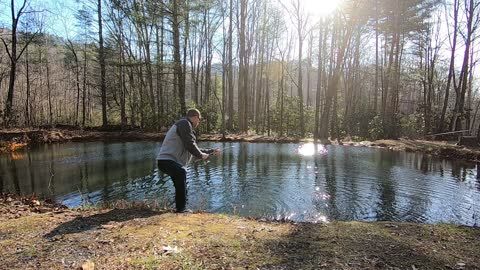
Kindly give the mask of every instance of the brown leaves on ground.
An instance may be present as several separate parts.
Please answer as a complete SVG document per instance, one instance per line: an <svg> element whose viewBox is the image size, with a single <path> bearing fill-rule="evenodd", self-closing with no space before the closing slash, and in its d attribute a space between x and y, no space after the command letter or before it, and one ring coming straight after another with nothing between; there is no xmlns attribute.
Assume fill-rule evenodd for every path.
<svg viewBox="0 0 480 270"><path fill-rule="evenodd" d="M31 213L64 212L63 211L68 208L49 199L45 200L39 200L34 194L30 196L22 197L12 194L5 194L3 192L0 196L0 221L5 220L31 215Z"/></svg>

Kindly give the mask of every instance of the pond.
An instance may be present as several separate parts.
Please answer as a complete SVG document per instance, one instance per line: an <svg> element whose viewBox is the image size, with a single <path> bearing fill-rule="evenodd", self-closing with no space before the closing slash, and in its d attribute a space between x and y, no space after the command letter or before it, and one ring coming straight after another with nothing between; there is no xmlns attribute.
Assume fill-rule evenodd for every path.
<svg viewBox="0 0 480 270"><path fill-rule="evenodd" d="M470 226L480 226L480 186L475 163L443 159L418 153L397 152L381 149L347 146L316 146L309 144L240 143L212 143L202 142L201 147L220 147L224 152L207 160L193 162L188 169L188 208L215 213L227 213L258 218L315 222L338 220L376 221L405 221L423 223L452 223ZM154 202L160 206L174 207L174 189L169 177L159 173L156 167L155 157L161 143L153 142L102 142L72 143L44 145L22 152L0 155L0 192L11 192L19 194L36 194L40 197L52 197L57 201L71 207L121 200Z"/></svg>

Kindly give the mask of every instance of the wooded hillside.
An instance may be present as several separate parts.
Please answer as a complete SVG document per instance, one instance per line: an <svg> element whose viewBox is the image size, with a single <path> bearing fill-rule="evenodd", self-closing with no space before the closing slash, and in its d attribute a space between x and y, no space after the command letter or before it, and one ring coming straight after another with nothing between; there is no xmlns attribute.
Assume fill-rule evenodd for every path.
<svg viewBox="0 0 480 270"><path fill-rule="evenodd" d="M205 1L85 0L72 3L74 8L66 10L33 0L13 0L2 4L8 15L1 18L0 79L1 125L5 127L34 127L66 124L80 127L113 125L138 127L151 130L166 128L188 108L195 106L203 112L206 121L201 127L203 132L249 132L279 136L331 138L357 137L370 139L406 137L422 137L429 134L469 129L475 136L480 122L477 116L480 103L475 67L478 61L477 42L480 9L478 0L366 0L344 0L334 13L321 17L312 15L302 0L211 0ZM59 18L68 13L74 14L75 21L52 20L51 13ZM62 32L51 29L71 29Z"/></svg>

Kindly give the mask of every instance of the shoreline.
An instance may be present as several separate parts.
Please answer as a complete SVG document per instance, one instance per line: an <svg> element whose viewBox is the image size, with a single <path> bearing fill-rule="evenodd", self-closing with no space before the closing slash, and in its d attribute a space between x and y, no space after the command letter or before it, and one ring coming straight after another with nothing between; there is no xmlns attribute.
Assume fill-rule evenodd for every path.
<svg viewBox="0 0 480 270"><path fill-rule="evenodd" d="M140 140L155 141L162 141L166 133L149 132L136 130L124 131L99 131L81 130L53 129L51 130L12 130L0 132L0 153L6 153L13 152L19 149L33 145L53 143L59 143L71 141L78 142L103 141L136 141ZM396 140L387 140L365 141L358 142L350 141L319 141L323 144L342 145L349 146L382 148L394 151L417 152L449 158L461 159L473 162L480 162L480 147L469 147L459 146L454 142L401 139ZM278 137L259 135L228 134L224 139L221 134L201 134L197 141L228 142L274 143L312 143L315 141L311 138L299 139L300 138Z"/></svg>

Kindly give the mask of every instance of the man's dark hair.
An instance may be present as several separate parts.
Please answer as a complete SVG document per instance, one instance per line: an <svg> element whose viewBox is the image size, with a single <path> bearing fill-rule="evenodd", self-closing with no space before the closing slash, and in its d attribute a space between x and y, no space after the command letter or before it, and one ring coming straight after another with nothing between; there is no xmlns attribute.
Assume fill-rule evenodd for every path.
<svg viewBox="0 0 480 270"><path fill-rule="evenodd" d="M187 115L185 116L190 117L199 116L200 118L201 114L200 111L198 109L192 108L187 111Z"/></svg>

